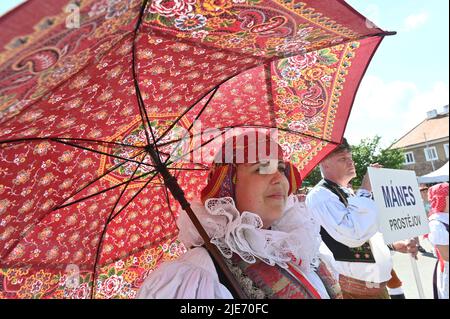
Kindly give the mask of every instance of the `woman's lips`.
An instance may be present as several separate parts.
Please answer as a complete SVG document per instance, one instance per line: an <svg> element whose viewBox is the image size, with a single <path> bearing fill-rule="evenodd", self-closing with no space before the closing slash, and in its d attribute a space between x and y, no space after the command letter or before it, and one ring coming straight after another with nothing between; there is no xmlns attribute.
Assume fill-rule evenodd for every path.
<svg viewBox="0 0 450 319"><path fill-rule="evenodd" d="M275 193L277 194L272 194L267 196L268 198L275 199L283 200L285 199L285 195L281 193Z"/></svg>

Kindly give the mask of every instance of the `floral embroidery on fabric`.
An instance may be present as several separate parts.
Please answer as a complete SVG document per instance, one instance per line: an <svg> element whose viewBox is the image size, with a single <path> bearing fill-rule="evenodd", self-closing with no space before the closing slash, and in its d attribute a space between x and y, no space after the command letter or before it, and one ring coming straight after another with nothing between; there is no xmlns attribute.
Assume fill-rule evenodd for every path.
<svg viewBox="0 0 450 319"><path fill-rule="evenodd" d="M288 158L298 167L303 178L332 149L342 136L358 82L381 39L382 30L365 26L364 18L336 1L324 5L319 1L250 0L206 1L191 0L149 1L135 38L135 30L143 1L137 0L49 1L45 7L31 0L1 20L0 67L0 298L90 298L93 289L95 298L131 298L149 272L163 260L177 257L184 250L176 241L180 232L175 222L180 205L168 190L149 153L148 145L155 144L161 160L180 185L188 202L194 200L206 184L209 163L218 146L208 140L234 128L279 128L278 141ZM67 5L79 4L80 26L72 29L66 25ZM136 83L142 95L136 96ZM356 23L348 26L347 19Z"/></svg>

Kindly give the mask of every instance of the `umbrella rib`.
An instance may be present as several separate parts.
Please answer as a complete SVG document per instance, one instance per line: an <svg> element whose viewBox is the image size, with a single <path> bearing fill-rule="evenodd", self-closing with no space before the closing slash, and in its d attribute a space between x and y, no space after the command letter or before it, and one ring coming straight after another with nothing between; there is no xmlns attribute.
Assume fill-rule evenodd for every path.
<svg viewBox="0 0 450 319"><path fill-rule="evenodd" d="M205 104L197 115L193 122L191 124L187 131L188 131L192 128L193 124L201 115L216 93L219 88L221 84L219 84L210 90L205 94L203 95L190 106L172 123L157 140L156 143L158 143L163 137L169 133L169 132L182 118L184 116L191 110L205 97L212 92L211 96L210 96Z"/></svg>
<svg viewBox="0 0 450 319"><path fill-rule="evenodd" d="M228 78L217 85L212 89L205 94L185 111L184 111L182 115L178 117L156 142L157 143L162 139L179 120L207 95L214 91L213 95L210 97L194 121L198 119L201 114L209 103L221 85L240 74L248 70L246 69ZM269 77L271 72L270 69L270 64L271 62L286 58L290 56L294 56L299 54L284 55L283 58L279 57L275 57L267 59L263 64L267 73L268 70ZM356 39L349 39L342 43L346 43L352 41L357 41L357 39L363 39L368 37L372 37L388 35L394 34L396 33L385 32L372 35L362 36ZM268 83L269 96L271 97L269 104L273 113L274 113L274 105L273 98L271 93L271 89L270 78L268 80L266 77L266 84ZM175 142L181 141L184 138L175 140ZM160 144L157 146L167 145L167 143ZM253 66L247 69L251 69L258 66ZM188 131L191 129L193 124L192 123ZM166 164L169 159L165 160L165 165ZM303 135L312 137L310 135L304 134Z"/></svg>
<svg viewBox="0 0 450 319"><path fill-rule="evenodd" d="M182 117L194 107L200 101L206 96L212 92L211 96L210 96L205 104L194 119L195 120L191 123L183 137L179 142L180 142L187 136L188 132L190 132L195 122L199 119L201 115L209 104L213 97L214 97L220 86L220 84L214 88L205 95L199 100L190 106L171 126L172 127L179 121L180 121ZM179 143L173 148L172 152L165 161L164 164L166 165L170 159L170 158L176 150L180 143ZM170 128L169 128L165 133L169 131Z"/></svg>
<svg viewBox="0 0 450 319"><path fill-rule="evenodd" d="M120 195L113 208L110 215L111 216L118 204L122 196L128 187L131 182L131 181L138 170L140 166L140 165L145 159L145 157L149 154L145 153L143 157L141 162L136 168L132 174L130 179L129 179L125 185L124 189L122 190ZM110 219L109 217L108 220Z"/></svg>
<svg viewBox="0 0 450 319"><path fill-rule="evenodd" d="M145 189L152 180L157 176L158 172L156 171L154 175L148 180L146 182L133 196L119 211L110 218L109 222L115 219L135 198L139 195L141 191Z"/></svg>
<svg viewBox="0 0 450 319"><path fill-rule="evenodd" d="M218 137L216 136L205 142L198 147L179 157L174 160L177 161L191 154L195 151L210 143ZM223 131L219 136L221 136L225 134L228 131ZM166 165L169 165L175 162L173 161L171 161Z"/></svg>
<svg viewBox="0 0 450 319"><path fill-rule="evenodd" d="M144 2L141 8L136 26L135 25L132 47L132 68L133 80L135 88L138 105L146 136L149 147L152 144L149 136L145 126L145 120L147 124L153 139L153 144L158 155L159 158L160 156L158 149L156 145L156 139L148 115L141 93L137 76L136 63L136 41L138 32L142 22L142 19L146 6L147 8L148 0L144 0Z"/></svg>
<svg viewBox="0 0 450 319"><path fill-rule="evenodd" d="M99 242L97 248L93 271L93 283L91 291L91 298L92 300L96 290L95 288L97 264L99 259L100 251L101 253L102 241L105 234L111 218L111 216L114 212L114 211L128 187L131 181L141 165L147 155L146 152L140 162L140 163L133 172L130 179L127 182L122 190L109 215L106 221L102 232L99 238Z"/></svg>
<svg viewBox="0 0 450 319"><path fill-rule="evenodd" d="M209 132L209 130L214 131L218 130L231 128L235 128L235 125L231 126L225 126L217 128L218 127L214 127L210 129L207 129L196 134L192 134L191 137L187 137L190 138L194 138L200 136ZM185 137L182 137L182 138L171 140L158 145L161 147L162 146L165 146L179 142L185 139Z"/></svg>
<svg viewBox="0 0 450 319"><path fill-rule="evenodd" d="M64 205L55 207L52 209L48 211L48 213L53 212L57 210L77 203L81 201L92 197L105 192L113 189L122 185L127 182L124 182L94 194L92 194L86 197ZM10 248L5 254L4 256L6 256L17 246L20 241L22 239L27 235L23 234L20 239L20 240L18 239L15 244L13 244ZM33 227L36 225L47 216L47 214L43 214L45 215L40 216L34 223ZM154 170L152 171L148 172L137 177L132 180L135 180L144 177L156 171Z"/></svg>
<svg viewBox="0 0 450 319"><path fill-rule="evenodd" d="M219 49L221 50L221 51L241 56L245 58L262 59L266 59L263 57L261 57L250 53L234 51L228 48L224 47L223 47ZM157 29L151 29L151 31L155 34L159 36L167 39L170 41L174 39L179 40L172 35L172 34L165 32L165 30ZM199 44L203 47L209 49L217 49L217 48L206 45L204 45L204 41L200 43L187 38L183 38L183 42L192 44L195 46L199 46Z"/></svg>
<svg viewBox="0 0 450 319"><path fill-rule="evenodd" d="M126 163L128 162L126 161L122 161L124 162L120 163L113 167L107 170L102 174L82 187L81 189L77 190L69 196L62 200L61 203L62 204L66 201L74 196L75 196L80 193L85 189L96 182L102 178L120 167ZM143 150L141 151L132 158L135 158L140 155L145 151Z"/></svg>
<svg viewBox="0 0 450 319"><path fill-rule="evenodd" d="M102 155L123 160L130 162L133 162L139 164L139 162L134 160L129 159L119 156L103 152L89 148L85 147L75 144L67 142L57 139L51 139L52 141L59 142L59 143L71 146L85 150ZM144 166L154 167L155 166L147 163L143 163Z"/></svg>
<svg viewBox="0 0 450 319"><path fill-rule="evenodd" d="M158 148L156 144L156 140L153 129L151 126L150 120L147 113L144 102L143 102L139 87L137 83L135 83L135 88L139 102L138 103L140 109L140 113L147 139L148 144L149 146L153 144L157 153L157 154L160 159L160 154ZM151 135L152 135L153 143L151 143L150 138L147 131L145 127L145 121L146 119ZM137 81L135 77L135 81Z"/></svg>
<svg viewBox="0 0 450 319"><path fill-rule="evenodd" d="M208 165L201 163L192 163L199 166L203 168L209 169L209 165Z"/></svg>
<svg viewBox="0 0 450 319"><path fill-rule="evenodd" d="M140 149L144 149L144 146L140 146L127 144L115 142L108 141L94 140L87 139L71 138L59 138L57 139L61 140L78 141L96 144L109 144L117 146L127 147Z"/></svg>
<svg viewBox="0 0 450 319"><path fill-rule="evenodd" d="M2 140L1 139L0 144L13 143L17 143L35 141L41 141L48 140L52 141L59 140L78 141L82 142L98 144L109 144L117 146L121 146L126 147L142 149L144 148L143 146L139 146L121 143L107 141L76 138L53 137L33 137L31 138L14 139L10 140Z"/></svg>
<svg viewBox="0 0 450 319"><path fill-rule="evenodd" d="M79 199L69 203L56 207L52 210L58 210L75 204L85 200L101 194L121 186L127 183L128 182L134 181L144 177L150 174L155 172L157 170L153 170L151 171L143 174L136 177L128 181L123 182L95 193Z"/></svg>
<svg viewBox="0 0 450 319"><path fill-rule="evenodd" d="M153 129L151 125L149 117L145 107L145 103L144 103L137 83L135 83L138 100L139 102L138 102L140 109L141 116L143 123L146 119L148 127L151 134L152 135L153 143L151 143L150 138L147 131L146 130L146 135L148 139L148 145L152 145L151 144L155 145L155 147L159 158L159 152L156 146L156 140ZM144 124L144 128L145 130L145 126Z"/></svg>
<svg viewBox="0 0 450 319"><path fill-rule="evenodd" d="M333 144L339 144L340 142L341 141L336 142L329 140L325 138L316 136L309 134L288 129L276 127L276 126L255 125L248 125L242 124L244 125L236 125L233 127L238 127L255 128L274 129L276 129L285 132L291 133L296 135L300 135L316 139L320 139L322 141Z"/></svg>
<svg viewBox="0 0 450 319"><path fill-rule="evenodd" d="M281 55L276 55L268 57L262 58L258 56L241 52L234 51L227 48L221 48L222 51L241 56L248 58L260 59L262 62L252 67L252 68L260 65L287 58L294 56L301 55L314 51L317 51L326 48L347 43L354 41L358 41L373 37L382 37L395 35L398 33L394 31L382 31L377 33L371 34L366 34L351 38L345 38L340 42L333 44L334 45L325 44L321 46L308 49L303 51L299 50L296 52L288 53L284 53ZM158 30L152 29L152 32L162 37L169 39L173 38L172 34L167 33L162 30ZM198 42L195 42L189 39L184 39L184 41L198 45ZM205 48L211 49L215 49L212 47L210 47L202 43ZM245 71L245 68L243 71L229 78L231 78Z"/></svg>
<svg viewBox="0 0 450 319"><path fill-rule="evenodd" d="M335 43L332 45L325 45L318 47L311 48L302 52L298 52L286 53L282 55L284 56L276 56L269 58L267 62L272 62L283 59L299 55L303 55L314 51L318 51L323 49L332 47L349 43L355 41L360 41L369 38L382 37L395 35L398 33L394 31L393 32L387 31L383 31L378 33L372 34L367 34L351 38L344 39L343 41Z"/></svg>
<svg viewBox="0 0 450 319"><path fill-rule="evenodd" d="M271 63L268 63L264 65L264 70L266 75L265 79L267 90L269 109L269 114L271 118L272 123L272 127L276 125L275 114L275 105L272 92L273 92L272 83L271 77L272 77L271 67Z"/></svg>
<svg viewBox="0 0 450 319"><path fill-rule="evenodd" d="M336 144L336 145L340 143L340 141L336 142L327 139L322 137L320 137L305 133L292 130L288 129L281 128L275 127L267 127L270 128L274 128L281 131L286 132L297 135L301 135L307 137L313 138L315 139L319 139L324 142L326 142L332 144ZM260 127L258 126L257 126L255 127Z"/></svg>
<svg viewBox="0 0 450 319"><path fill-rule="evenodd" d="M322 137L316 136L309 134L288 129L281 128L274 126L259 125L253 124L255 125L247 124L235 124L235 125L219 127L217 128L212 128L215 130L231 129L238 128L258 128L271 129L275 129L287 132L298 135L302 135L308 137L318 139L320 139L326 142L335 144L339 144L339 142L334 142L330 140L326 139ZM159 145L160 147L162 146L166 146L180 141L185 138L181 138L181 139L172 140ZM200 136L201 135L205 133L207 131L204 131L197 134L192 135L192 137Z"/></svg>
<svg viewBox="0 0 450 319"><path fill-rule="evenodd" d="M90 195L86 197L73 202L59 207L54 208L47 213L49 213L68 206L71 205L75 204L81 201L92 197L105 192L123 185L124 184L128 182L126 181L109 188L101 191L95 194ZM24 234L8 249L8 250L4 255L4 256L8 256L14 249L19 243L21 239L22 239L26 236L28 232ZM132 181L137 180L150 174L155 172L155 170L146 173L132 179ZM41 220L47 216L47 214L46 214L42 216L36 221L35 220L33 227L38 224Z"/></svg>
<svg viewBox="0 0 450 319"><path fill-rule="evenodd" d="M340 142L336 142L320 137L318 137L304 133L299 132L281 128L259 125L234 125L232 126L228 126L217 128L219 130L227 129L231 129L239 127L242 128L264 128L268 129L272 128L297 135L300 135L316 139L319 139L325 142L337 145ZM169 165L191 154L202 147L209 143L218 137L218 136L215 137L202 144L198 147L189 151L189 152L177 158L173 161L169 162L168 165ZM224 131L219 135L222 135L226 133L226 131ZM172 143L176 143L173 140Z"/></svg>
<svg viewBox="0 0 450 319"><path fill-rule="evenodd" d="M149 137L146 125L145 117L143 113L141 102L139 97L137 80L134 73L135 72L134 63L134 53L133 55L133 78L135 87L137 102L141 119L144 131L146 136L147 144L149 145L151 144L150 137ZM147 124L151 129L151 126L149 122L147 120L148 124Z"/></svg>
<svg viewBox="0 0 450 319"><path fill-rule="evenodd" d="M181 171L206 171L210 169L206 167L202 168L182 168L168 167L168 170L173 170L178 172ZM201 165L199 163L195 163L193 164L197 164Z"/></svg>

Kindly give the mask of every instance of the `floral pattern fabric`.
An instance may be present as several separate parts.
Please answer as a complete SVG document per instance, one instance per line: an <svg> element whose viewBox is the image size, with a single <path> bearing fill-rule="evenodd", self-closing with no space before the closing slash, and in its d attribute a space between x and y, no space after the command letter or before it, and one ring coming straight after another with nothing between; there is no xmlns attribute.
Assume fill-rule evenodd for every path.
<svg viewBox="0 0 450 319"><path fill-rule="evenodd" d="M383 30L366 26L365 19L340 0L289 1L243 0L200 1L196 0L150 1L143 12L142 22L135 35L135 30L143 0L90 0L80 2L80 27L71 28L67 26L69 0L48 0L48 8L39 1L30 0L0 20L1 30L8 30L0 43L0 298L131 298L148 273L164 260L175 258L185 249L177 241L178 230L175 223L180 206L167 189L146 149L149 142L157 145L158 154L178 181L188 201L198 197L205 184L210 157L221 143L205 143L220 132L237 127L279 128L279 141L287 158L297 166L304 177L341 139L359 82L382 37ZM137 102L135 78L142 94L142 101Z"/></svg>

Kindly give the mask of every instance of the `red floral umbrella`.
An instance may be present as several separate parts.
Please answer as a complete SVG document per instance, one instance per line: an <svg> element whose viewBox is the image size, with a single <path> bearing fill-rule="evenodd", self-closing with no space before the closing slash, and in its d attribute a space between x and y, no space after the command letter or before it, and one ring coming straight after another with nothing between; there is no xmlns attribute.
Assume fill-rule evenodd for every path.
<svg viewBox="0 0 450 319"><path fill-rule="evenodd" d="M297 165L304 178L341 140L358 85L376 48L387 33L371 25L342 0L270 1L266 0L200 1L195 0L155 1L121 0L82 1L56 0L45 1L30 0L0 19L2 33L0 63L0 298L132 298L145 278L161 261L175 258L184 251L177 239L176 218L180 200L185 205L196 198L206 182L207 164L227 133L242 128L277 129L279 142L288 158Z"/></svg>

